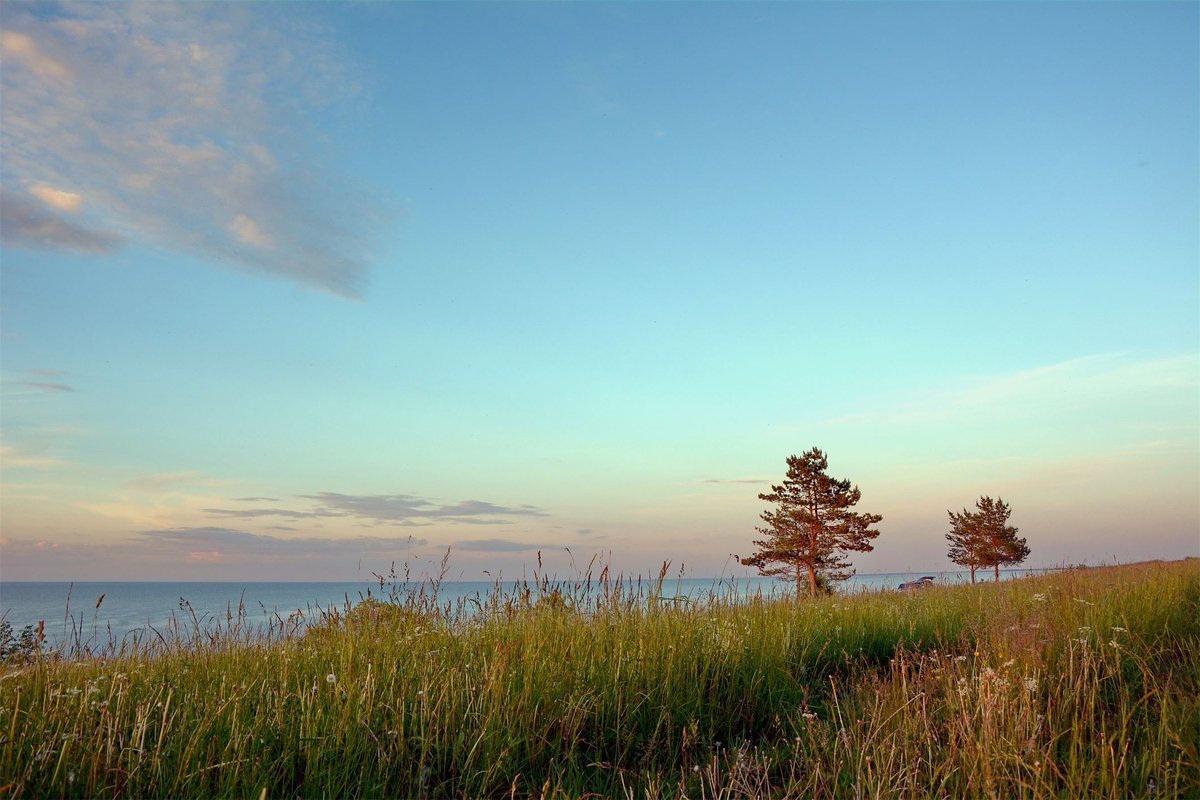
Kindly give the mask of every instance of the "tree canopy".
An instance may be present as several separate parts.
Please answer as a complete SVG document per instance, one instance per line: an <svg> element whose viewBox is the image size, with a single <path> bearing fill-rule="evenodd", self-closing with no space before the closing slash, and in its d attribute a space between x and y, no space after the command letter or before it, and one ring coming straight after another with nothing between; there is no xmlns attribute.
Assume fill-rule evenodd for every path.
<svg viewBox="0 0 1200 800"><path fill-rule="evenodd" d="M795 581L797 597L802 596L805 582L812 596L818 595L820 583L845 580L855 573L845 553L851 551L866 552L873 549L871 541L879 535L879 530L870 527L883 519L880 515L852 511L861 498L861 491L848 480L840 480L827 475L828 463L826 453L815 447L802 455L787 457L787 473L784 481L758 497L776 506L760 515L766 526L756 528L765 538L753 541L758 550L752 557L739 559L743 565L758 567L760 573Z"/></svg>
<svg viewBox="0 0 1200 800"><path fill-rule="evenodd" d="M1030 553L1026 538L1017 538L1018 528L1007 524L1012 508L1001 499L983 496L976 503L977 511L948 512L951 528L946 537L950 544L948 555L952 562L969 568L973 584L977 568L992 566L997 581L1000 566L1022 563Z"/></svg>

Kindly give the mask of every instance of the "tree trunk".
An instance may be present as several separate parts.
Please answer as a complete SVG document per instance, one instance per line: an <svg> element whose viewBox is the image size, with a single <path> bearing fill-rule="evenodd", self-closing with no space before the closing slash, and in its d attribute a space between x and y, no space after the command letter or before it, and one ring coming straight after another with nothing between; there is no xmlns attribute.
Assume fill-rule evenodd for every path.
<svg viewBox="0 0 1200 800"><path fill-rule="evenodd" d="M995 581L998 582L999 580L999 576L998 561L994 566L994 573Z"/></svg>
<svg viewBox="0 0 1200 800"><path fill-rule="evenodd" d="M975 565L970 565L971 582L973 586L976 582L976 569Z"/></svg>
<svg viewBox="0 0 1200 800"><path fill-rule="evenodd" d="M811 563L808 566L809 578L810 596L814 598L817 596L817 584L815 568Z"/></svg>
<svg viewBox="0 0 1200 800"><path fill-rule="evenodd" d="M795 566L796 578L796 597L797 601L802 600L802 585L803 587L801 565L798 561Z"/></svg>

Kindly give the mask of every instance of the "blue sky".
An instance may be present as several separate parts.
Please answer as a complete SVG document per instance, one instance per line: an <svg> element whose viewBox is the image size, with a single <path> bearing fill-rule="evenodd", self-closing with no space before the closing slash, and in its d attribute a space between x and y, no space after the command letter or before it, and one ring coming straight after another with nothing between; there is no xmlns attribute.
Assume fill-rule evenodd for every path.
<svg viewBox="0 0 1200 800"><path fill-rule="evenodd" d="M986 494L1006 499L1038 565L1200 555L1200 104L1197 5L1189 3L156 4L3 4L2 162L2 579L328 579L364 576L394 560L426 565L451 546L453 577L520 573L540 549L556 570L599 553L621 571L649 572L666 558L700 576L729 571L729 553L748 553L767 485L782 478L786 455L821 446L834 473L860 485L863 509L885 516L875 552L855 557L860 571L945 568L946 514Z"/></svg>

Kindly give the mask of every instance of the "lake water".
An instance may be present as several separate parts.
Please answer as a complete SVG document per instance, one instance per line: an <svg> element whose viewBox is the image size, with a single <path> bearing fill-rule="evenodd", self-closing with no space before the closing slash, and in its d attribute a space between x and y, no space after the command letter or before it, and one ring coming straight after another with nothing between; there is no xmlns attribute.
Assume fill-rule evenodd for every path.
<svg viewBox="0 0 1200 800"><path fill-rule="evenodd" d="M52 646L63 641L77 641L96 647L134 635L148 638L228 626L243 610L243 630L251 631L290 620L293 627L302 627L331 609L341 611L367 597L381 597L379 582L260 582L34 582L0 581L0 615L18 634L24 626L43 622L48 644ZM791 593L792 586L772 578L666 578L660 596L700 599L711 594L740 597ZM840 593L891 590L922 575L934 575L940 584L963 583L970 577L962 572L859 574L839 586ZM470 598L485 598L497 588L492 582L442 582L437 596L440 604L453 606ZM401 600L414 587L384 586L384 600L393 589ZM1001 570L1002 579L1038 573L1042 570ZM643 579L632 587L647 597L655 581ZM565 582L564 591L571 593L572 584ZM511 584L499 588L511 594ZM987 581L991 573L976 576Z"/></svg>

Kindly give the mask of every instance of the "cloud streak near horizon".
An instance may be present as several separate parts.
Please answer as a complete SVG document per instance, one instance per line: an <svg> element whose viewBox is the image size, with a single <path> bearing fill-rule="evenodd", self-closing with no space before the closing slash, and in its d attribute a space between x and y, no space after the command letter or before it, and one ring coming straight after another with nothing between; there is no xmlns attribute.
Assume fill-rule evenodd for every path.
<svg viewBox="0 0 1200 800"><path fill-rule="evenodd" d="M126 559L138 563L155 562L161 559L191 565L226 564L243 566L256 561L299 561L337 557L343 560L407 557L413 548L427 545L427 540L410 536L382 537L360 536L339 538L306 536L290 538L254 533L232 528L210 526L143 530L120 542L105 544L67 543L14 539L3 542L6 552L16 560L34 554L54 554L56 558L85 560L89 558Z"/></svg>
<svg viewBox="0 0 1200 800"><path fill-rule="evenodd" d="M327 109L352 99L360 90L342 57L312 25L256 24L256 9L238 5L74 4L36 8L5 5L0 40L4 119L0 230L5 244L103 256L132 241L163 245L245 270L284 278L345 296L359 296L365 284L368 242L382 217L380 199L368 197L339 175L315 172L307 143L310 109Z"/></svg>
<svg viewBox="0 0 1200 800"><path fill-rule="evenodd" d="M184 549L191 553L208 554L217 553L224 557L251 556L281 556L309 558L322 556L355 554L372 555L399 553L403 549L427 544L427 540L410 537L370 537L364 536L343 538L321 537L307 537L285 538L222 527L183 527L167 529L140 531L135 538L141 546L177 550Z"/></svg>
<svg viewBox="0 0 1200 800"><path fill-rule="evenodd" d="M534 506L522 505L509 507L478 500L465 500L450 504L440 504L428 499L408 494L383 494L353 495L330 492L301 496L300 498L317 502L313 508L306 510L287 509L278 507L260 508L204 508L203 512L215 518L247 519L274 517L287 519L354 518L375 523L414 527L428 526L438 521L474 525L505 525L513 523L504 517L547 517L547 512ZM255 498L238 498L244 500Z"/></svg>

